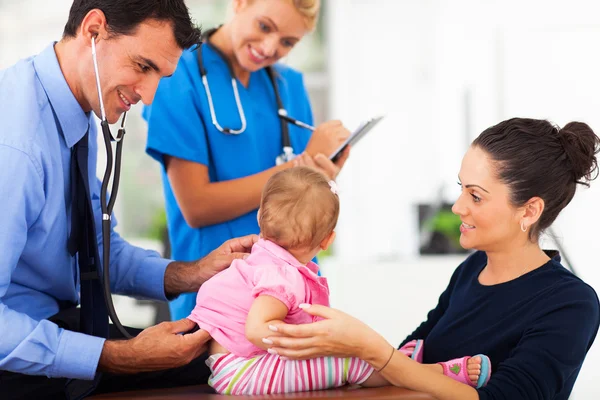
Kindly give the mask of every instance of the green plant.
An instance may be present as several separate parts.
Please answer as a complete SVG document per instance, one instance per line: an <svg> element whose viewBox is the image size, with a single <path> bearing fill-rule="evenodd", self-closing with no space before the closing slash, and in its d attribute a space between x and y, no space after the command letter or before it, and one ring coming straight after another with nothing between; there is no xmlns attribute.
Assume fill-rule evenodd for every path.
<svg viewBox="0 0 600 400"><path fill-rule="evenodd" d="M439 232L452 241L452 242L456 247L460 248L460 229L461 221L459 216L454 214L450 209L442 209L424 224L427 229L434 232Z"/></svg>
<svg viewBox="0 0 600 400"><path fill-rule="evenodd" d="M167 226L166 213L165 208L158 208L153 215L151 220L150 225L146 232L145 237L159 241L162 241L164 236L164 232Z"/></svg>

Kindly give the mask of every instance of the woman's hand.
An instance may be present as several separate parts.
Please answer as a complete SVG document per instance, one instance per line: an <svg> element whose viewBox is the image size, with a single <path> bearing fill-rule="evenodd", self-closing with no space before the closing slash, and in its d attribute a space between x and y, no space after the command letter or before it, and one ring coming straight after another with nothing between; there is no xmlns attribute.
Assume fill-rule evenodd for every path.
<svg viewBox="0 0 600 400"><path fill-rule="evenodd" d="M305 152L312 156L321 153L330 156L350 135L350 131L344 127L340 121L336 120L332 120L323 123L317 126L313 132L309 141L306 147Z"/></svg>
<svg viewBox="0 0 600 400"><path fill-rule="evenodd" d="M380 335L365 324L347 314L335 309L319 305L301 305L305 312L325 319L315 323L298 325L277 324L269 328L282 336L272 336L265 338L262 342L270 346L269 352L292 359L306 359L326 356L345 357L357 357L369 362L380 349L389 349L389 345Z"/></svg>
<svg viewBox="0 0 600 400"><path fill-rule="evenodd" d="M347 146L342 152L335 164L328 157L321 153L315 155L314 157L305 152L297 156L294 160L294 166L307 166L315 169L331 179L335 180L350 154L350 146Z"/></svg>

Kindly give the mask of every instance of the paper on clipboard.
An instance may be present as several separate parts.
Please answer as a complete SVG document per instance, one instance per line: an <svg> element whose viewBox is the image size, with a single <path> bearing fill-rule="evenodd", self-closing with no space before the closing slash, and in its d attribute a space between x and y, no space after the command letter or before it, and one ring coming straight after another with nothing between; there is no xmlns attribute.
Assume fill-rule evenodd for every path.
<svg viewBox="0 0 600 400"><path fill-rule="evenodd" d="M331 154L329 158L334 162L338 159L344 149L349 145L353 146L357 143L376 125L385 117L383 116L378 116L362 122L359 126L346 140L342 145Z"/></svg>

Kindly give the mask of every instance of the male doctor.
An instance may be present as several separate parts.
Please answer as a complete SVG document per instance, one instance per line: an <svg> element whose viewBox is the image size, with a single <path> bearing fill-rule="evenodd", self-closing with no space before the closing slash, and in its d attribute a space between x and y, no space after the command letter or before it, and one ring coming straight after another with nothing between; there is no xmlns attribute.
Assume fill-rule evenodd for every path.
<svg viewBox="0 0 600 400"><path fill-rule="evenodd" d="M200 355L205 351L208 334L202 330L183 335L195 326L186 319L150 327L129 340L112 340L100 284L101 266L97 245L101 247L100 183L96 177L97 133L92 115L101 116L92 52L92 39L96 49L101 92L108 122L113 123L136 102L151 103L160 79L173 74L183 49L199 44L200 32L192 23L183 0L74 0L61 40L49 46L39 54L0 72L0 242L0 398L76 398L99 392L205 383L209 372ZM167 300L181 293L197 291L203 282L249 251L257 237L251 236L230 240L200 261L186 263L162 259L155 253L131 246L111 230L110 286L115 293L155 299Z"/></svg>

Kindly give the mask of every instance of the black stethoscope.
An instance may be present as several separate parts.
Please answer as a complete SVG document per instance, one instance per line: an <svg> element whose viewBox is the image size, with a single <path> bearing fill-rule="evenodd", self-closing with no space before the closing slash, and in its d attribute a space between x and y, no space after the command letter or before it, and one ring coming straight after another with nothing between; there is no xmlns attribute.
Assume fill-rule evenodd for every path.
<svg viewBox="0 0 600 400"><path fill-rule="evenodd" d="M198 64L201 78L207 97L212 123L216 129L225 134L236 135L243 133L246 129L246 117L240 99L237 81L230 63L224 54L207 40L219 28L214 28L206 32L203 36L203 44L207 45L221 57L226 64L229 70L231 79L231 83L241 125L240 129L234 129L227 127L222 127L217 120L212 97L207 77L207 72L203 62L201 45L197 49ZM276 159L276 164L279 165L292 160L295 156L293 148L290 139L288 123L292 123L303 128L313 131L315 127L290 117L289 117L281 99L276 79L276 73L272 65L265 68L273 87L276 100L278 117L281 119L281 130L282 152Z"/></svg>
<svg viewBox="0 0 600 400"><path fill-rule="evenodd" d="M113 324L125 338L132 338L120 322L116 314L112 300L110 285L109 268L110 270L110 240L111 218L114 205L116 200L120 177L121 161L123 140L125 133L125 125L126 111L123 115L121 122L121 126L116 137L112 135L106 116L99 77L96 53L95 37L92 37L91 44L96 83L101 113L101 125L107 156L106 167L102 182L100 195L102 216L103 270L103 277L102 282L104 295L108 313ZM112 172L113 156L111 141L116 142L116 152L114 174L111 192L110 200L107 204L107 191Z"/></svg>

